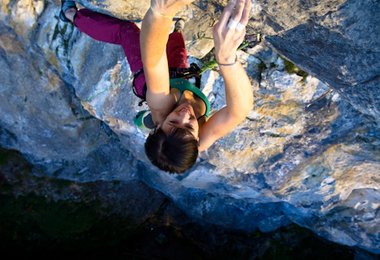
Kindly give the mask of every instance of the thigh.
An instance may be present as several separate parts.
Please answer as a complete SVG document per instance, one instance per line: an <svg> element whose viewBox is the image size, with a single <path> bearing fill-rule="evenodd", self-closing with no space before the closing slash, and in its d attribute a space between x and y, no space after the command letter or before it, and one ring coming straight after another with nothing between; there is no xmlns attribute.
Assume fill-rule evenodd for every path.
<svg viewBox="0 0 380 260"><path fill-rule="evenodd" d="M166 51L167 51L168 62L170 68L188 68L189 66L187 57L187 53L182 33L178 32L174 32L169 35L169 38Z"/></svg>
<svg viewBox="0 0 380 260"><path fill-rule="evenodd" d="M143 67L141 59L139 36L140 32L139 28L132 22L122 20L114 17L99 13L86 9L79 10L75 16L74 21L75 26L82 32L94 39L99 41L121 45L124 51L131 68L132 72L136 72Z"/></svg>
<svg viewBox="0 0 380 260"><path fill-rule="evenodd" d="M140 30L134 23L128 22L126 21L121 27L121 33L120 31L121 39L121 46L122 46L133 73L143 68L142 59L141 60L140 39Z"/></svg>
<svg viewBox="0 0 380 260"><path fill-rule="evenodd" d="M86 9L79 9L74 18L74 23L77 28L82 32L94 39L100 41L117 44L121 44L121 39L120 34L121 28L123 21L117 18L113 17Z"/></svg>

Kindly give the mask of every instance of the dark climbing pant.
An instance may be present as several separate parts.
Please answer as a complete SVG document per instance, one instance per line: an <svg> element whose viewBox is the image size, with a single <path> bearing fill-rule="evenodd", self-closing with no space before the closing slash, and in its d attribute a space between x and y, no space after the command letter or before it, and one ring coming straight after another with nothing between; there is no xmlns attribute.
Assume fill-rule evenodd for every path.
<svg viewBox="0 0 380 260"><path fill-rule="evenodd" d="M76 14L74 20L75 26L82 32L99 41L121 45L124 51L132 72L135 73L143 68L141 57L140 44L140 29L132 22L122 20L86 9L81 9ZM170 68L188 68L187 54L182 33L174 32L169 35L166 52L167 52L168 62ZM139 90L144 88L145 83L145 79L142 73L141 77L136 78L135 83L135 88Z"/></svg>

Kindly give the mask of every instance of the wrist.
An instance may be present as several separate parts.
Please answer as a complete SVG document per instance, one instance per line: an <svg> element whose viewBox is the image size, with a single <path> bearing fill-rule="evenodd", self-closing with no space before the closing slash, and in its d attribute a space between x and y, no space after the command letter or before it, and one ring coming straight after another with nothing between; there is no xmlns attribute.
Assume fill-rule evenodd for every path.
<svg viewBox="0 0 380 260"><path fill-rule="evenodd" d="M220 59L216 58L217 64L220 66L232 66L236 64L237 62L237 56L235 55L236 56L224 59Z"/></svg>
<svg viewBox="0 0 380 260"><path fill-rule="evenodd" d="M218 63L233 63L237 58L236 53L234 53L226 55L226 53L220 53L220 52L215 54L215 57Z"/></svg>

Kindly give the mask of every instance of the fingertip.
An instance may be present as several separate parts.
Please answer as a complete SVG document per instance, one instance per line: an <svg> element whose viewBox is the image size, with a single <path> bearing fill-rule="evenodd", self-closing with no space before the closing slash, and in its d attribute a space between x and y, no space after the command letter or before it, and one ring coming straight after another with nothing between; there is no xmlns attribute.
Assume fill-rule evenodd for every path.
<svg viewBox="0 0 380 260"><path fill-rule="evenodd" d="M226 6L225 7L221 15L219 22L220 22L220 26L226 26L226 25L228 21L231 16L236 4L236 0L230 0Z"/></svg>
<svg viewBox="0 0 380 260"><path fill-rule="evenodd" d="M242 15L241 22L242 24L247 25L250 17L251 13L252 0L246 0L244 10Z"/></svg>
<svg viewBox="0 0 380 260"><path fill-rule="evenodd" d="M235 6L237 1L235 0L230 0L227 5L226 8L231 9L232 10Z"/></svg>

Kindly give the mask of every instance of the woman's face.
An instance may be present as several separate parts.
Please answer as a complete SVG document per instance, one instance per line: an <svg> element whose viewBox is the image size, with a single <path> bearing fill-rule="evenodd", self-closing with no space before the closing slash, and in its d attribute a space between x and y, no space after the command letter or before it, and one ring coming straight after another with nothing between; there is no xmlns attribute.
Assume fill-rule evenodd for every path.
<svg viewBox="0 0 380 260"><path fill-rule="evenodd" d="M177 128L182 128L188 130L198 141L199 127L198 122L196 117L192 106L188 102L184 102L174 109L165 119L160 127L166 134L169 134Z"/></svg>

